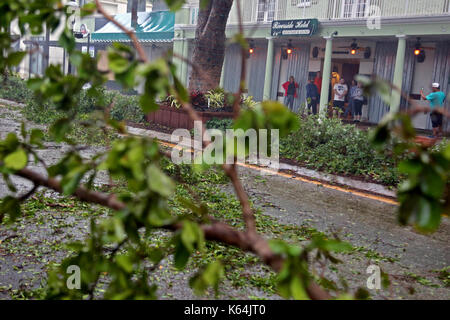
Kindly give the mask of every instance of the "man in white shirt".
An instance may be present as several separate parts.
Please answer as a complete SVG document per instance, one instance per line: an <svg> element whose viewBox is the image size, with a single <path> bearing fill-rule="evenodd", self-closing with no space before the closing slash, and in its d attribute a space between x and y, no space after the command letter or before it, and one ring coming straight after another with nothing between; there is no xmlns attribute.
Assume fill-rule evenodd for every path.
<svg viewBox="0 0 450 320"><path fill-rule="evenodd" d="M343 113L345 110L345 98L347 94L348 90L348 86L346 85L345 80L344 78L341 78L339 82L340 83L335 84L334 89L333 87L334 93L334 102L333 104L335 109L339 109L337 110L338 113L340 109Z"/></svg>

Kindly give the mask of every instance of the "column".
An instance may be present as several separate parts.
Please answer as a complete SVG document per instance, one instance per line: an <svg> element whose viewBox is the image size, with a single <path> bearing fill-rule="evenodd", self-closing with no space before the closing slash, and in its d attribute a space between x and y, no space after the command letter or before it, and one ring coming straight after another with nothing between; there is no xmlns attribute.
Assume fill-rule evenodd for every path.
<svg viewBox="0 0 450 320"><path fill-rule="evenodd" d="M179 30L178 29L175 33L173 48L173 51L174 55L172 59L173 62L177 69L176 70L176 74L182 82L184 85L184 80L182 77L183 67L183 63L184 63L179 57L183 56L184 52L185 40L183 36L183 31Z"/></svg>
<svg viewBox="0 0 450 320"><path fill-rule="evenodd" d="M397 52L394 72L393 85L402 90L403 75L404 69L404 65L406 50L406 35L397 35L398 41L398 47ZM392 91L390 112L397 112L399 109L401 98L400 92L394 90Z"/></svg>
<svg viewBox="0 0 450 320"><path fill-rule="evenodd" d="M181 70L181 80L184 85L187 85L188 82L187 77L190 76L186 73L188 73L188 62L186 61L182 61ZM188 59L189 53L189 43L187 39L184 39L183 44L183 57L186 59Z"/></svg>
<svg viewBox="0 0 450 320"><path fill-rule="evenodd" d="M225 52L224 60L222 66L221 76L220 81L220 85L219 83L220 88L224 88L225 74L225 68L226 58L226 54Z"/></svg>
<svg viewBox="0 0 450 320"><path fill-rule="evenodd" d="M322 84L320 100L320 107L319 114L321 118L326 117L328 109L329 92L331 73L332 48L332 36L328 37L324 37L326 44L324 60L324 64L322 76Z"/></svg>
<svg viewBox="0 0 450 320"><path fill-rule="evenodd" d="M267 55L266 63L265 76L264 87L263 96L263 100L269 100L271 97L271 88L273 73L274 48L274 41L273 37L269 37L268 40Z"/></svg>

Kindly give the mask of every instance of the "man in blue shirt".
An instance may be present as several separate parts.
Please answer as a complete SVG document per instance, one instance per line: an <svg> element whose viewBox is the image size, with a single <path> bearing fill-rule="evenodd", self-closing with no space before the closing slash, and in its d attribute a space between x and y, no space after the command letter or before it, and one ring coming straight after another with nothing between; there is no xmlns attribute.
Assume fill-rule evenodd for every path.
<svg viewBox="0 0 450 320"><path fill-rule="evenodd" d="M306 86L307 98L308 110L310 113L312 108L312 112L315 116L317 113L317 106L319 98L319 94L317 86L314 83L314 79L310 78L307 85Z"/></svg>
<svg viewBox="0 0 450 320"><path fill-rule="evenodd" d="M433 138L439 135L442 135L442 130L443 114L437 111L437 109L444 107L445 93L440 90L440 83L432 83L432 93L426 96L424 95L423 90L420 91L421 95L424 100L428 100L430 103L431 114L430 115L433 131Z"/></svg>

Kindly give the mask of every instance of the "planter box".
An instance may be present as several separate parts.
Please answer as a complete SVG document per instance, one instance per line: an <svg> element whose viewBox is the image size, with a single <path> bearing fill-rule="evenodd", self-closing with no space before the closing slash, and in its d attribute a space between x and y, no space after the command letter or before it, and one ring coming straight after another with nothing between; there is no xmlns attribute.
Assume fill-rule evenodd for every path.
<svg viewBox="0 0 450 320"><path fill-rule="evenodd" d="M189 130L194 128L194 123L189 117L187 113L181 108L175 108L167 106L160 106L159 110L155 112L152 112L146 115L146 120L157 124L172 128L180 128ZM213 118L224 119L233 117L233 112L222 112L200 111L196 111L204 124L205 123Z"/></svg>
<svg viewBox="0 0 450 320"><path fill-rule="evenodd" d="M418 136L415 138L415 142L420 145L427 148L434 146L438 141L438 138L430 138L422 136Z"/></svg>

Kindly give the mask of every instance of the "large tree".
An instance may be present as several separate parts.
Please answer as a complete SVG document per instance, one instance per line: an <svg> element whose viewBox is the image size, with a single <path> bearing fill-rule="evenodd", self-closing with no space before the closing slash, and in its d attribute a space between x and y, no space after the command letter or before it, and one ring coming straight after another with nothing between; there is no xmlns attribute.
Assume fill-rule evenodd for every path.
<svg viewBox="0 0 450 320"><path fill-rule="evenodd" d="M198 18L192 62L195 67L192 70L190 77L189 89L194 90L207 91L215 88L219 86L223 62L224 62L226 34L225 33L226 25L233 2L233 0L210 0L207 5L200 9Z"/></svg>

